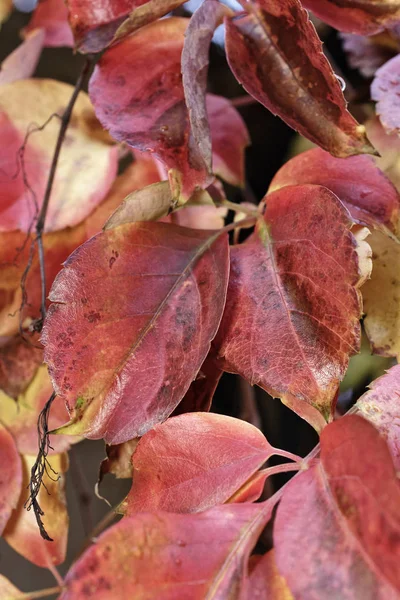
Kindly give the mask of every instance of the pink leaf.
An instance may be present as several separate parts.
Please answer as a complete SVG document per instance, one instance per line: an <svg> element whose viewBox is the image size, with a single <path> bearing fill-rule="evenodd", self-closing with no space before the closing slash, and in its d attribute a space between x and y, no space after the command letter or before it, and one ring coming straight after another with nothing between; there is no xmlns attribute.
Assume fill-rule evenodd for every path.
<svg viewBox="0 0 400 600"><path fill-rule="evenodd" d="M357 123L346 108L346 103L338 81L322 51L322 45L305 11L298 0L259 0L243 3L249 14L232 19L226 19L226 46L228 62L236 78L251 95L275 114L279 116L291 127L335 156L342 157L363 153L375 153L365 134L365 128Z"/></svg>
<svg viewBox="0 0 400 600"><path fill-rule="evenodd" d="M72 47L74 44L73 35L68 22L68 11L66 6L64 0L40 0L37 5L33 13L32 17L27 26L23 31L24 35L40 27L45 32L44 47L59 47L63 46Z"/></svg>
<svg viewBox="0 0 400 600"><path fill-rule="evenodd" d="M107 50L97 64L89 84L89 92L99 119L115 139L126 142L130 145L142 151L150 151L170 169L176 169L182 179L182 192L185 199L198 187L207 187L213 179L208 174L201 155L190 137L190 128L187 110L185 105L181 71L181 57L188 20L183 18L168 18L147 26L115 46Z"/></svg>
<svg viewBox="0 0 400 600"><path fill-rule="evenodd" d="M360 276L355 240L349 230L351 223L340 202L328 189L317 186L306 185L282 188L266 197L265 222L259 223L255 233L244 244L231 248L231 271L226 307L219 332L214 343L222 360L220 365L229 372L239 373L252 384L258 384L290 407L318 430L332 418L337 388L345 373L350 355L358 351L360 335L359 319L361 315L360 297L357 287Z"/></svg>
<svg viewBox="0 0 400 600"><path fill-rule="evenodd" d="M224 599L241 597L246 571L248 557L272 511L275 502L270 503L220 506L199 514L177 514L158 512L126 518L106 531L98 539L72 567L65 580L66 589L61 595L60 600L82 600L87 597L87 590L99 600L108 600L112 598L130 598L142 596L149 600L201 600L207 598Z"/></svg>
<svg viewBox="0 0 400 600"><path fill-rule="evenodd" d="M198 412L202 411L207 412L210 410L214 394L223 372L215 363L215 359L211 351L206 358L199 371L196 378L191 384L183 399L178 405L173 413L173 416L190 412Z"/></svg>
<svg viewBox="0 0 400 600"><path fill-rule="evenodd" d="M22 489L22 471L20 458L13 438L9 432L0 424L0 452L1 456L0 477L0 533L1 535L11 515L12 511L16 506Z"/></svg>
<svg viewBox="0 0 400 600"><path fill-rule="evenodd" d="M50 308L43 332L45 356L57 393L65 399L72 418L71 425L62 432L95 438L104 437L108 443L116 444L140 436L157 423L166 419L183 397L204 361L219 325L225 301L228 273L228 242L226 234L214 233L188 229L168 224L148 222L124 225L101 233L84 244L71 255L52 287L49 299L54 303Z"/></svg>
<svg viewBox="0 0 400 600"><path fill-rule="evenodd" d="M278 508L274 531L274 543L278 568L286 580L295 598L311 600L330 597L339 597L344 600L363 598L390 600L398 598L400 591L400 573L397 567L400 559L400 485L386 444L372 425L360 417L353 415L344 417L325 428L321 436L321 462L313 466L306 472L298 475L289 483Z"/></svg>
<svg viewBox="0 0 400 600"><path fill-rule="evenodd" d="M125 514L130 516L137 512L164 510L170 512L195 512L202 511L227 501L275 452L261 432L252 425L231 417L209 413L190 413L171 418L148 433L141 439L132 458L133 466L133 485L122 506Z"/></svg>
<svg viewBox="0 0 400 600"><path fill-rule="evenodd" d="M270 192L288 185L307 184L323 185L336 194L341 201L345 204L354 220L360 223L396 233L399 219L399 195L396 189L383 172L376 166L372 157L362 156L349 157L345 159L334 158L329 153L317 148L300 154L289 161L281 168L275 176L270 186Z"/></svg>
<svg viewBox="0 0 400 600"><path fill-rule="evenodd" d="M253 566L249 576L248 587L248 593L247 600L293 600L293 597L284 578L280 573L276 565L275 552L273 549L262 556L252 555L250 562Z"/></svg>
<svg viewBox="0 0 400 600"><path fill-rule="evenodd" d="M31 77L35 71L38 62L42 51L45 33L42 29L32 31L22 44L15 49L1 64L0 79L0 85Z"/></svg>
<svg viewBox="0 0 400 600"><path fill-rule="evenodd" d="M386 63L377 71L373 82L371 86L371 98L377 102L376 108L376 112L380 119L382 124L388 133L396 132L400 134L400 56L397 55Z"/></svg>

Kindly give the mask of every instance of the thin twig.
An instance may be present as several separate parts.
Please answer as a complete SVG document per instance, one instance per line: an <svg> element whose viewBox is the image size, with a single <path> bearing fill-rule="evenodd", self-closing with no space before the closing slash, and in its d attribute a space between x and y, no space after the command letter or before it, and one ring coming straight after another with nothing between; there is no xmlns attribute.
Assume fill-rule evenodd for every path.
<svg viewBox="0 0 400 600"><path fill-rule="evenodd" d="M85 62L77 81L74 90L67 106L61 118L61 124L51 164L43 201L37 220L35 229L36 233L36 242L38 246L38 250L41 280L41 317L39 325L36 329L41 329L46 313L46 279L44 255L43 242L42 238L52 190L55 176L60 154L75 103L91 68L93 61L93 57L88 57Z"/></svg>
<svg viewBox="0 0 400 600"><path fill-rule="evenodd" d="M249 95L245 95L230 99L230 101L231 105L237 108L245 106L250 106L255 104L259 104L259 103L256 99Z"/></svg>

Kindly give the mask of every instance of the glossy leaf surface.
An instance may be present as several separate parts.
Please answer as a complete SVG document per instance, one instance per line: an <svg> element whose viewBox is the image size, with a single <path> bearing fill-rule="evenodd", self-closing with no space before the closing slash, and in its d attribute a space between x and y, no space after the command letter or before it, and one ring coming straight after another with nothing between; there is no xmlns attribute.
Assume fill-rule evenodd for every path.
<svg viewBox="0 0 400 600"><path fill-rule="evenodd" d="M197 186L206 187L213 179L208 175L206 167L198 149L191 138L189 120L184 98L181 70L181 56L188 19L174 17L162 20L147 26L115 46L107 50L97 64L90 81L89 92L99 120L114 138L142 151L149 151L169 169L176 169L179 173L183 195L187 198ZM160 53L164 59L160 61ZM130 75L136 73L134 78Z"/></svg>
<svg viewBox="0 0 400 600"><path fill-rule="evenodd" d="M400 57L398 55L385 63L377 72L371 87L371 98L377 102L376 108L376 112L379 117L382 124L389 133L394 132L398 134L400 131Z"/></svg>
<svg viewBox="0 0 400 600"><path fill-rule="evenodd" d="M238 373L252 384L258 384L290 407L318 430L331 419L337 387L346 370L349 356L358 351L360 336L360 297L357 288L360 276L355 240L349 230L350 224L348 215L336 197L324 187L303 185L283 188L267 196L265 218L247 242L231 249L231 272L225 312L215 344L225 370Z"/></svg>
<svg viewBox="0 0 400 600"><path fill-rule="evenodd" d="M68 468L68 458L66 454L57 454L47 458L49 462L48 473L44 475L43 483L46 487L41 487L38 500L44 512L43 521L46 529L53 541L46 541L40 535L33 510L27 511L24 507L29 495L28 487L31 469L36 459L36 456L23 456L23 478L22 489L18 504L9 521L3 535L5 539L13 549L35 565L45 568L51 565L61 564L65 560L68 532L68 516L65 495L65 483L64 474Z"/></svg>
<svg viewBox="0 0 400 600"><path fill-rule="evenodd" d="M400 422L399 418L400 412L399 392L400 386L400 365L394 365L386 374L372 382L368 391L359 398L356 404L359 413L371 422L378 430L387 443L391 452L392 458L396 469L400 472Z"/></svg>
<svg viewBox="0 0 400 600"><path fill-rule="evenodd" d="M65 580L66 588L59 600L83 600L87 595L85 591L89 588L98 600L107 600L112 596L124 600L142 596L149 600L203 600L207 598L236 598L240 596L246 569L247 558L272 511L273 503L221 506L196 515L186 514L182 515L162 512L139 514L134 517L124 519L104 533L71 568Z"/></svg>
<svg viewBox="0 0 400 600"><path fill-rule="evenodd" d="M164 510L170 512L199 512L225 502L276 452L257 428L243 421L226 416L200 412L180 415L169 419L149 432L141 439L133 456L133 485L123 504L124 513L130 516L137 512Z"/></svg>
<svg viewBox="0 0 400 600"><path fill-rule="evenodd" d="M170 414L183 397L204 361L219 325L224 305L228 275L228 236L183 228L167 224L150 222L124 225L97 235L77 250L69 259L53 285L50 296L52 302L43 332L45 356L57 393L65 399L72 418L71 426L64 432L95 438L103 437L109 443L116 444L141 435Z"/></svg>
<svg viewBox="0 0 400 600"><path fill-rule="evenodd" d="M228 62L236 78L250 94L275 114L279 116L291 127L335 156L342 157L374 151L365 134L365 128L357 123L346 109L346 103L338 81L322 51L322 46L314 28L298 0L273 1L259 0L244 4L250 14L232 19L226 19L226 46Z"/></svg>
<svg viewBox="0 0 400 600"><path fill-rule="evenodd" d="M312 10L319 18L333 27L341 31L349 32L364 35L369 35L380 32L386 27L397 22L400 18L400 2L396 0L304 0L302 2L305 7Z"/></svg>
<svg viewBox="0 0 400 600"><path fill-rule="evenodd" d="M269 192L288 185L307 184L323 185L335 193L348 209L352 217L358 222L396 233L399 219L399 195L396 189L387 177L375 164L373 158L365 156L356 156L343 159L336 158L318 148L300 154L286 163L278 172L271 183Z"/></svg>
<svg viewBox="0 0 400 600"><path fill-rule="evenodd" d="M0 472L0 534L2 533L11 515L12 511L16 506L21 492L22 480L22 472L21 461L13 438L4 426L0 424L0 450L2 462Z"/></svg>
<svg viewBox="0 0 400 600"><path fill-rule="evenodd" d="M45 32L44 47L59 47L63 46L72 47L74 44L73 35L68 22L68 10L63 0L41 0L37 5L27 26L23 31L24 35L40 27Z"/></svg>
<svg viewBox="0 0 400 600"><path fill-rule="evenodd" d="M60 125L57 115L61 115L67 105L73 90L72 86L52 80L29 79L11 83L0 87L0 131L3 141L0 156L2 167L0 174L0 231L9 231L17 229L28 232L41 205ZM53 231L77 224L90 214L106 195L116 174L118 150L91 137L87 122L93 111L87 95L81 92L76 104L61 152L49 205L45 227L45 231ZM44 128L29 135L21 161L19 152L28 132L35 128L34 123Z"/></svg>
<svg viewBox="0 0 400 600"><path fill-rule="evenodd" d="M274 531L274 542L278 569L286 579L295 598L306 598L311 600L339 595L344 599L372 598L382 600L390 600L398 598L400 587L400 575L397 566L400 555L400 486L386 443L373 426L361 417L353 415L344 417L327 427L321 434L321 462L293 479L288 485L278 508Z"/></svg>

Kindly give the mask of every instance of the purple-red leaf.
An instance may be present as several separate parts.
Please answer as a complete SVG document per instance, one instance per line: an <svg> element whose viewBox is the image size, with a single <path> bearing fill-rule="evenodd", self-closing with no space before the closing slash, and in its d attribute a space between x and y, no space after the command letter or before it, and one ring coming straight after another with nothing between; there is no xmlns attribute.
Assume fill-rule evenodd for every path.
<svg viewBox="0 0 400 600"><path fill-rule="evenodd" d="M224 16L231 15L231 11L217 0L204 0L191 18L185 33L185 40L182 53L182 70L184 94L189 117L194 144L198 147L207 169L211 174L212 168L212 154L210 128L208 120L206 101L207 80L209 61L209 51L211 42L215 29L222 23Z"/></svg>
<svg viewBox="0 0 400 600"><path fill-rule="evenodd" d="M142 598L149 600L203 600L207 598L218 600L242 597L246 576L248 556L264 526L269 519L275 502L270 503L220 506L199 514L177 514L160 512L137 515L123 520L106 531L97 540L73 565L65 579L65 589L59 600L84 600L87 596L87 590L99 600Z"/></svg>
<svg viewBox="0 0 400 600"><path fill-rule="evenodd" d="M108 129L113 137L143 151L150 151L170 169L177 169L182 195L187 199L197 187L206 187L212 182L212 178L208 173L203 159L190 134L190 127L187 109L185 104L181 70L181 56L188 19L174 17L161 20L145 27L115 46L107 50L97 64L89 84L89 92L99 119L104 127Z"/></svg>
<svg viewBox="0 0 400 600"><path fill-rule="evenodd" d="M223 371L217 366L212 351L206 358L199 371L196 378L191 384L183 399L178 405L173 414L173 416L190 412L198 412L203 411L208 412L211 407L212 400Z"/></svg>
<svg viewBox="0 0 400 600"><path fill-rule="evenodd" d="M377 102L376 108L376 112L379 117L382 124L388 133L396 132L400 134L400 54L385 63L377 72L371 87L371 96L373 100Z"/></svg>
<svg viewBox="0 0 400 600"><path fill-rule="evenodd" d="M278 508L274 531L274 542L277 565L296 599L319 600L323 598L394 600L400 595L400 572L398 568L400 557L400 485L386 444L374 427L363 418L352 415L344 417L325 428L321 436L321 461L297 476L289 483Z"/></svg>
<svg viewBox="0 0 400 600"><path fill-rule="evenodd" d="M364 35L371 35L379 32L400 20L400 4L399 0L302 0L303 5L307 8L312 10L320 19L339 30L342 31Z"/></svg>
<svg viewBox="0 0 400 600"><path fill-rule="evenodd" d="M251 569L248 582L248 594L245 600L293 600L293 597L284 578L279 572L276 565L275 554L273 549L262 556L253 555L250 560Z"/></svg>
<svg viewBox="0 0 400 600"><path fill-rule="evenodd" d="M259 223L255 233L242 245L231 248L231 271L226 307L219 332L214 343L223 360L221 364L225 370L240 374L253 384L258 384L274 396L279 398L318 430L332 418L337 387L346 370L349 356L358 351L360 338L359 319L361 315L360 296L357 288L360 278L355 239L349 230L351 223L347 213L335 195L324 187L305 185L282 188L266 197L265 221Z"/></svg>
<svg viewBox="0 0 400 600"><path fill-rule="evenodd" d="M395 365L384 375L376 380L370 385L370 389L357 401L356 405L358 412L371 422L379 431L386 441L389 447L395 467L400 473L400 365Z"/></svg>
<svg viewBox="0 0 400 600"><path fill-rule="evenodd" d="M373 77L378 68L391 58L395 52L396 44L388 38L382 42L382 35L370 37L348 33L343 33L340 36L350 67L354 69L358 69L363 76L367 78ZM383 43L387 40L387 44Z"/></svg>
<svg viewBox="0 0 400 600"><path fill-rule="evenodd" d="M366 136L365 128L356 121L346 109L346 103L338 81L322 51L322 45L305 11L298 0L257 0L244 4L250 14L226 20L226 47L229 64L236 78L252 96L264 105L274 114L278 115L291 127L335 156L342 157L363 153L375 153Z"/></svg>
<svg viewBox="0 0 400 600"><path fill-rule="evenodd" d="M45 32L44 47L59 47L63 46L72 47L74 44L73 35L68 20L68 10L63 0L40 0L35 9L31 19L26 27L23 31L24 35L40 27Z"/></svg>
<svg viewBox="0 0 400 600"><path fill-rule="evenodd" d="M307 184L323 185L335 193L348 209L351 215L357 222L396 233L398 228L399 216L399 195L395 187L382 171L376 166L372 157L362 156L355 156L344 159L335 158L318 147L298 155L286 163L275 176L269 188L271 192L288 185Z"/></svg>
<svg viewBox="0 0 400 600"><path fill-rule="evenodd" d="M22 484L22 472L21 461L13 438L9 432L0 423L0 454L1 458L0 473L0 533L1 535L9 519L13 509L16 507L21 492Z"/></svg>
<svg viewBox="0 0 400 600"><path fill-rule="evenodd" d="M229 264L227 235L184 228L168 224L151 222L122 225L97 235L77 249L70 257L53 285L50 296L52 302L43 332L45 355L56 390L66 401L72 420L63 432L95 438L104 437L108 443L116 444L141 435L157 423L165 420L183 397L204 361L219 325L225 301Z"/></svg>
<svg viewBox="0 0 400 600"><path fill-rule="evenodd" d="M133 485L122 506L124 513L129 516L137 512L164 510L170 512L199 512L225 502L274 454L279 454L279 450L275 450L257 428L243 421L226 416L209 413L190 413L171 418L148 433L141 439L132 458L133 466Z"/></svg>

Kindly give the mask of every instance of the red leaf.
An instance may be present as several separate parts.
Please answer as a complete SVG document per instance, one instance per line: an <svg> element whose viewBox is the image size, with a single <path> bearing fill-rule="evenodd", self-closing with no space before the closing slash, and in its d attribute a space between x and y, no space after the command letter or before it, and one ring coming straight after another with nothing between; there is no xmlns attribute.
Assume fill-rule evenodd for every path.
<svg viewBox="0 0 400 600"><path fill-rule="evenodd" d="M42 51L44 39L44 31L40 29L32 32L32 34L26 38L24 42L19 46L8 56L4 60L1 65L0 78L0 85L31 77L35 70Z"/></svg>
<svg viewBox="0 0 400 600"><path fill-rule="evenodd" d="M0 453L1 457L0 476L0 533L1 535L11 515L12 511L16 506L21 492L22 484L22 471L20 458L13 438L9 432L0 423Z"/></svg>
<svg viewBox="0 0 400 600"><path fill-rule="evenodd" d="M63 432L95 438L104 437L108 443L116 444L140 436L157 423L166 419L183 397L204 361L219 324L224 305L228 275L228 243L226 235L182 228L168 224L151 222L124 225L104 232L92 238L73 253L54 283L50 295L52 302L43 332L45 356L57 393L65 399L73 421Z"/></svg>
<svg viewBox="0 0 400 600"><path fill-rule="evenodd" d="M350 222L338 199L327 188L306 185L284 188L267 196L265 222L259 223L256 231L244 244L231 248L231 271L226 308L215 344L225 370L240 374L253 384L258 384L290 407L318 430L331 419L338 385L346 370L349 355L358 351L360 335L359 319L361 314L360 298L357 286L360 276L354 238L349 230Z"/></svg>
<svg viewBox="0 0 400 600"><path fill-rule="evenodd" d="M322 51L322 46L314 28L298 0L259 0L245 3L245 7L251 14L232 19L226 19L226 46L228 62L236 78L252 96L281 118L291 127L335 156L342 157L363 153L375 153L365 134L365 128L356 121L346 109L346 102L337 80L328 61Z"/></svg>
<svg viewBox="0 0 400 600"><path fill-rule="evenodd" d="M372 382L370 386L370 390L360 397L356 404L359 413L371 422L379 431L386 441L391 452L393 461L397 470L400 471L400 405L399 401L400 379L400 365L395 365L386 374Z"/></svg>
<svg viewBox="0 0 400 600"><path fill-rule="evenodd" d="M196 515L157 512L152 514L139 514L131 518L125 518L102 534L98 539L72 567L65 580L66 589L61 595L60 600L82 600L87 597L87 590L98 599L144 597L148 600L203 600L207 598L224 599L241 597L248 557L263 527L270 517L274 503L221 506Z"/></svg>
<svg viewBox="0 0 400 600"><path fill-rule="evenodd" d="M210 45L215 29L222 23L224 16L231 14L233 12L217 0L204 0L191 18L185 34L185 40L182 53L182 70L184 94L189 117L194 144L198 147L208 172L212 172L212 158L211 137L206 104L206 95Z"/></svg>
<svg viewBox="0 0 400 600"><path fill-rule="evenodd" d="M239 186L244 186L244 150L250 143L249 133L245 124L239 113L226 98L212 94L207 94L206 98L207 110L211 133L212 143L212 158L213 172L224 180L232 185Z"/></svg>
<svg viewBox="0 0 400 600"><path fill-rule="evenodd" d="M398 227L399 215L399 195L395 187L380 169L376 166L372 157L362 156L356 156L343 159L334 158L329 153L317 148L300 154L289 161L281 168L275 176L270 186L270 192L288 185L305 184L312 184L323 185L335 193L346 206L355 221L384 230L388 229L395 233Z"/></svg>
<svg viewBox="0 0 400 600"><path fill-rule="evenodd" d="M184 0L96 0L96 10L93 11L93 0L67 0L67 5L69 9L69 20L74 35L76 48L83 53L98 53L112 43L119 41L131 33L163 16L183 4Z"/></svg>
<svg viewBox="0 0 400 600"><path fill-rule="evenodd" d="M277 565L296 598L314 599L339 597L343 599L370 598L385 600L398 598L400 590L400 574L398 567L400 556L400 486L386 444L372 425L362 418L353 415L344 417L325 428L321 436L321 462L293 479L288 485L278 508L274 531L274 541Z"/></svg>
<svg viewBox="0 0 400 600"><path fill-rule="evenodd" d="M302 0L303 5L307 8L312 10L319 18L333 27L342 31L364 35L371 35L379 32L392 24L396 23L400 18L400 3L396 0L328 0Z"/></svg>
<svg viewBox="0 0 400 600"><path fill-rule="evenodd" d="M24 393L19 396L17 402L0 391L0 420L13 436L19 453L36 456L38 451L38 429L37 425L39 414L54 391L45 365L42 365L37 371L32 381ZM66 423L68 416L64 403L61 398L56 398L52 404L49 420L49 428L54 429ZM50 447L49 454L59 453L68 450L72 444L77 443L81 439L68 436L59 435L50 437Z"/></svg>
<svg viewBox="0 0 400 600"><path fill-rule="evenodd" d="M147 26L115 46L107 50L97 64L89 84L89 92L99 119L115 139L126 142L130 145L142 151L150 151L170 169L177 169L182 179L182 194L188 198L196 187L205 187L211 183L212 179L207 173L203 160L195 144L191 141L188 115L184 99L181 70L181 56L188 19L180 18L168 18Z"/></svg>
<svg viewBox="0 0 400 600"><path fill-rule="evenodd" d="M262 556L253 555L251 558L253 565L249 578L247 600L293 600L293 597L284 579L277 569L274 550L273 549Z"/></svg>
<svg viewBox="0 0 400 600"><path fill-rule="evenodd" d="M273 455L280 452L274 450L260 431L252 425L231 417L209 413L190 413L171 418L148 433L141 439L132 459L134 469L132 487L122 506L125 514L130 516L137 512L149 512L157 510L164 510L170 512L199 512L225 502Z"/></svg>
<svg viewBox="0 0 400 600"><path fill-rule="evenodd" d="M199 371L196 378L191 384L184 397L175 410L173 416L190 412L209 412L214 394L222 374L222 370L217 366L212 351L206 358Z"/></svg>
<svg viewBox="0 0 400 600"><path fill-rule="evenodd" d="M3 142L0 151L1 170L0 175L0 231L11 231L16 229L29 232L43 200L44 192L60 126L59 119L53 118L48 122L52 115L61 115L69 101L73 88L65 83L49 80L29 79L11 83L0 87L0 131ZM117 149L94 138L87 126L87 120L93 112L88 96L82 92L77 100L63 146L50 200L45 227L48 232L79 224L102 201L112 184L117 168ZM32 123L44 128L33 133L25 140L28 132L34 129ZM26 141L22 160L20 151Z"/></svg>
<svg viewBox="0 0 400 600"><path fill-rule="evenodd" d="M38 367L43 361L43 351L35 346L33 342L29 343L20 336L15 336L5 345L0 348L0 390L2 390L9 396L16 399L18 395L24 392L33 378Z"/></svg>
<svg viewBox="0 0 400 600"><path fill-rule="evenodd" d="M73 47L74 43L72 32L68 22L68 10L63 0L40 0L37 5L27 26L23 31L23 35L38 28L44 29L45 34L44 47L60 47L62 46Z"/></svg>
<svg viewBox="0 0 400 600"><path fill-rule="evenodd" d="M64 474L68 468L68 458L66 454L56 454L48 458L48 465L43 480L44 485L40 489L38 501L44 512L43 519L45 527L53 541L46 541L41 537L33 510L26 510L24 506L28 500L30 473L37 456L23 456L23 482L18 504L9 521L3 535L5 539L13 549L35 565L45 568L62 563L65 559L68 533L68 516L65 495L65 479Z"/></svg>
<svg viewBox="0 0 400 600"><path fill-rule="evenodd" d="M376 112L379 117L382 124L388 133L396 132L400 134L400 101L399 97L400 93L400 56L397 55L382 66L377 72L371 86L371 98L377 102L376 108Z"/></svg>

